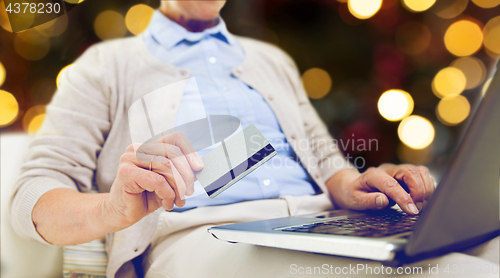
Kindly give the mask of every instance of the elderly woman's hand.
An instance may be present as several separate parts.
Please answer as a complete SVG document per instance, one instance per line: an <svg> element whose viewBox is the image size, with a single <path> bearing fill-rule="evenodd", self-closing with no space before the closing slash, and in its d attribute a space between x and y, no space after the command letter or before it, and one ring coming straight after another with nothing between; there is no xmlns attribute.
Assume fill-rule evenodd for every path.
<svg viewBox="0 0 500 278"><path fill-rule="evenodd" d="M361 174L356 169L348 169L340 171L327 181L327 185L333 202L337 208L345 208L357 210L376 210L386 208L390 203L389 198L395 201L400 207L404 211L410 214L417 214L423 208L434 191L435 187L434 180L430 177L428 169L424 166L384 164L377 168L370 168L365 172Z"/></svg>
<svg viewBox="0 0 500 278"><path fill-rule="evenodd" d="M112 224L119 230L130 226L162 206L167 210L172 210L174 206L182 207L185 203L185 195L190 195L194 192L195 172L203 169L203 163L186 137L180 131L166 136L155 142L144 145L130 145L120 159L117 176L111 188L110 193L104 204L104 209Z"/></svg>

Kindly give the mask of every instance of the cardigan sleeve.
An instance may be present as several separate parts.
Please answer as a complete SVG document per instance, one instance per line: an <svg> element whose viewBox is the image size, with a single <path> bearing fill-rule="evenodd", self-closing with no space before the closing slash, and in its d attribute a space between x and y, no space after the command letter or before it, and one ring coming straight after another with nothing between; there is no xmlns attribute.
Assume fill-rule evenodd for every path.
<svg viewBox="0 0 500 278"><path fill-rule="evenodd" d="M109 89L105 82L105 72L98 46L92 46L73 65L63 72L59 87L52 100L46 109L46 115L42 126L29 145L28 154L21 168L21 174L17 182L14 186L10 200L10 217L13 228L21 237L34 239L46 243L37 232L31 217L33 208L41 196L51 190L58 188L68 188L87 193L91 188L96 165L96 160L110 128L109 109Z"/></svg>
<svg viewBox="0 0 500 278"><path fill-rule="evenodd" d="M345 169L356 169L342 153L340 150L336 140L331 136L326 126L317 113L315 109L312 105L305 91L298 68L293 60L286 53L282 52L286 63L285 67L285 71L291 84L295 92L302 118L304 119L304 125L311 149L318 162L318 168L322 177L325 182L338 172Z"/></svg>

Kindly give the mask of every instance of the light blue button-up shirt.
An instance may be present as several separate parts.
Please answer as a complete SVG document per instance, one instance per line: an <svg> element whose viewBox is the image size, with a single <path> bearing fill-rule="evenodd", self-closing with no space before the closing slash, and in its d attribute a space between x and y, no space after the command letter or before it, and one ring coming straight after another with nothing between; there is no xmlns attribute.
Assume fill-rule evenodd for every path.
<svg viewBox="0 0 500 278"><path fill-rule="evenodd" d="M143 34L143 38L150 52L156 57L166 63L183 69L190 70L197 83L206 115L231 115L240 119L243 128L251 124L255 125L277 151L277 155L215 198L211 199L205 194L187 199L186 204L182 209L211 205L218 205L250 200L269 198L276 198L283 195L292 195L296 196L314 194L313 181L302 166L297 161L296 155L287 140L273 112L260 93L259 93L231 74L231 70L245 61L245 54L241 46L235 38L229 33L223 20L216 26L198 33L189 32L184 28L166 17L156 10L149 26ZM197 92L185 92L181 101L175 125L187 122L199 103L195 101ZM210 151L213 147L198 151L198 155L202 156Z"/></svg>

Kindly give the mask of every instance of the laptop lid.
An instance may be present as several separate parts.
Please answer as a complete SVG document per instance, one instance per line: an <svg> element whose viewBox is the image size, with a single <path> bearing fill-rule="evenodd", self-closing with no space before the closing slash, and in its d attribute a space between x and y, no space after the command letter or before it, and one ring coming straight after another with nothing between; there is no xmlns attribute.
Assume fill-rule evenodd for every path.
<svg viewBox="0 0 500 278"><path fill-rule="evenodd" d="M499 202L500 140L500 71L497 64L497 71L479 107L466 132L454 157L437 188L426 209L422 213L411 237L405 248L406 255L410 257L424 256L455 247L465 247L482 241L497 234L500 229Z"/></svg>

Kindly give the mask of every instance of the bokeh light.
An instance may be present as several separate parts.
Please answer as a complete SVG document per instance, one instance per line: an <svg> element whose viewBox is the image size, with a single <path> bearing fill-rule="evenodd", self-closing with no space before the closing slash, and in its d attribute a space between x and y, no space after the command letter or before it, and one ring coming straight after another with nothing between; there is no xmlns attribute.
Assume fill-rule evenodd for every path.
<svg viewBox="0 0 500 278"><path fill-rule="evenodd" d="M25 114L23 118L22 123L24 130L30 134L33 134L37 132L41 126L45 117L46 107L43 105L37 105L32 107L25 113Z"/></svg>
<svg viewBox="0 0 500 278"><path fill-rule="evenodd" d="M131 7L128 11L125 17L125 21L127 29L133 34L137 35L143 32L147 27L150 21L154 11L154 9L147 5L143 4L138 4Z"/></svg>
<svg viewBox="0 0 500 278"><path fill-rule="evenodd" d="M483 33L481 29L478 24L468 20L460 20L450 25L446 31L444 39L445 45L449 52L457 56L468 56L473 54L479 50L482 45L483 41Z"/></svg>
<svg viewBox="0 0 500 278"><path fill-rule="evenodd" d="M486 93L491 83L493 78L489 78L484 84L482 90L482 95L484 96Z"/></svg>
<svg viewBox="0 0 500 278"><path fill-rule="evenodd" d="M0 26L5 30L9 32L12 32L11 24L10 23L6 9L5 5L5 1L0 1Z"/></svg>
<svg viewBox="0 0 500 278"><path fill-rule="evenodd" d="M484 44L487 49L497 54L500 54L500 15L489 20L487 24L485 26L483 31L484 33Z"/></svg>
<svg viewBox="0 0 500 278"><path fill-rule="evenodd" d="M384 92L379 99L378 104L378 109L380 114L386 119L390 121L398 121L410 115L413 111L414 106L414 102L410 94L402 90L393 89L388 91Z"/></svg>
<svg viewBox="0 0 500 278"><path fill-rule="evenodd" d="M46 40L46 41L34 44L27 42L22 39L20 35L16 35L14 39L14 47L16 52L22 57L27 60L35 61L41 59L47 55L50 49L50 40Z"/></svg>
<svg viewBox="0 0 500 278"><path fill-rule="evenodd" d="M455 18L463 12L464 12L467 7L468 3L468 0L438 0L432 9L436 15L442 18L447 19Z"/></svg>
<svg viewBox="0 0 500 278"><path fill-rule="evenodd" d="M500 5L500 0L472 0L476 5L482 8L492 8L497 6Z"/></svg>
<svg viewBox="0 0 500 278"><path fill-rule="evenodd" d="M18 30L22 30L27 29L33 24L36 13L25 12L17 12L15 19L15 25ZM12 29L8 14L6 10L5 1L0 1L0 24L3 29L7 31L12 33ZM18 10L14 6L15 1L9 1L12 5L12 10Z"/></svg>
<svg viewBox="0 0 500 278"><path fill-rule="evenodd" d="M124 17L119 13L115 11L111 10L106 10L108 11L101 12L96 18L94 22L94 30L97 36L102 40L108 40L122 37L126 34L127 30Z"/></svg>
<svg viewBox="0 0 500 278"><path fill-rule="evenodd" d="M470 112L470 105L467 99L461 95L456 96L446 97L441 99L436 109L436 114L439 120L444 124L449 126L453 126L458 124L464 121L468 116Z"/></svg>
<svg viewBox="0 0 500 278"><path fill-rule="evenodd" d="M409 147L402 143L398 147L396 153L398 157L403 163L407 163L417 165L424 165L428 163L433 159L434 155L432 145L422 149L413 149Z"/></svg>
<svg viewBox="0 0 500 278"><path fill-rule="evenodd" d="M437 97L442 98L448 96L452 96L461 94L466 87L467 80L463 72L455 67L448 67L439 71L434 78L432 84L432 89L434 93Z"/></svg>
<svg viewBox="0 0 500 278"><path fill-rule="evenodd" d="M63 71L64 71L70 67L74 65L75 64L70 64L66 66L61 69L58 74L56 78L56 82L57 88L59 88L62 75Z"/></svg>
<svg viewBox="0 0 500 278"><path fill-rule="evenodd" d="M348 7L350 12L356 17L360 19L367 19L371 17L377 13L380 9L382 5L382 0L348 0Z"/></svg>
<svg viewBox="0 0 500 278"><path fill-rule="evenodd" d="M48 37L44 35L39 32L34 28L31 28L15 34L20 38L20 39L29 44L35 44L33 45L46 43L49 39Z"/></svg>
<svg viewBox="0 0 500 278"><path fill-rule="evenodd" d="M10 93L6 91L2 90L0 90L0 127L8 126L9 125L13 122L14 122L19 112L19 108L18 103L15 97Z"/></svg>
<svg viewBox="0 0 500 278"><path fill-rule="evenodd" d="M431 33L428 27L422 23L416 22L412 22L405 24L398 29L395 38L397 46L404 52L407 54L419 54L427 49L431 41Z"/></svg>
<svg viewBox="0 0 500 278"><path fill-rule="evenodd" d="M303 84L308 96L313 99L319 99L325 97L329 93L332 86L332 80L328 72L322 69L318 68L311 68L305 72L302 76L302 80Z"/></svg>
<svg viewBox="0 0 500 278"><path fill-rule="evenodd" d="M403 6L408 10L412 12L421 12L426 10L430 8L436 1L437 0L402 0Z"/></svg>
<svg viewBox="0 0 500 278"><path fill-rule="evenodd" d="M68 18L67 14L65 14L55 19L45 23L37 26L32 29L35 29L40 33L47 37L56 37L60 35L67 29L68 23Z"/></svg>
<svg viewBox="0 0 500 278"><path fill-rule="evenodd" d="M452 62L451 66L460 70L465 75L466 79L466 85L465 89L472 89L476 87L481 84L484 80L487 74L487 70L484 64L480 59L473 57L463 57L459 58Z"/></svg>
<svg viewBox="0 0 500 278"><path fill-rule="evenodd" d="M398 131L398 135L400 139L404 144L413 149L423 149L430 145L434 139L435 133L434 127L431 122L424 118L420 116L413 115L406 118L399 124Z"/></svg>
<svg viewBox="0 0 500 278"><path fill-rule="evenodd" d="M5 81L6 77L6 70L2 63L0 61L0 87L2 86Z"/></svg>

